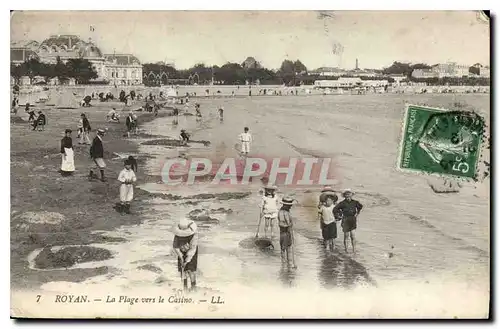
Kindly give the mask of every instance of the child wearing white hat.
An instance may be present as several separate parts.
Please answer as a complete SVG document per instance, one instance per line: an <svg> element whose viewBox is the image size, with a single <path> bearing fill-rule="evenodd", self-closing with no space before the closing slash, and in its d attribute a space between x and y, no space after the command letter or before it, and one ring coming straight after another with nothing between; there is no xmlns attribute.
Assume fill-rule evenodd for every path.
<svg viewBox="0 0 500 329"><path fill-rule="evenodd" d="M267 238L267 232L270 228L271 238L272 240L273 236L273 230L274 222L278 216L278 206L279 200L275 192L278 188L276 186L269 184L264 189L264 194L261 201L260 208L261 209L260 216L265 219L264 234Z"/></svg>
<svg viewBox="0 0 500 329"><path fill-rule="evenodd" d="M287 264L290 268L297 268L294 257L293 248L293 244L294 240L293 235L293 222L290 210L293 204L293 198L284 196L281 202L282 206L278 213L278 221L280 232L280 236L281 258L283 265Z"/></svg>
<svg viewBox="0 0 500 329"><path fill-rule="evenodd" d="M181 278L184 288L188 290L188 282L187 277L189 277L191 282L191 290L196 290L196 276L198 253L198 236L196 223L185 218L181 218L175 227L173 233L174 233L173 248L178 258L178 270L181 274Z"/></svg>

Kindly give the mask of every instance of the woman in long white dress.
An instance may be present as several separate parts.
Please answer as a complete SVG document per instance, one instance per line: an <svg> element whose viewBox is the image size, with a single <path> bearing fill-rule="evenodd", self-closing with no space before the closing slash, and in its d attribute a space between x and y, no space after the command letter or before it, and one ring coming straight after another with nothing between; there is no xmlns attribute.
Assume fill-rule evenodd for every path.
<svg viewBox="0 0 500 329"><path fill-rule="evenodd" d="M65 135L61 141L61 156L62 154L61 172L60 170L62 176L68 176L72 175L75 170L74 161L74 156L72 140L71 136L72 130L70 129L65 129Z"/></svg>

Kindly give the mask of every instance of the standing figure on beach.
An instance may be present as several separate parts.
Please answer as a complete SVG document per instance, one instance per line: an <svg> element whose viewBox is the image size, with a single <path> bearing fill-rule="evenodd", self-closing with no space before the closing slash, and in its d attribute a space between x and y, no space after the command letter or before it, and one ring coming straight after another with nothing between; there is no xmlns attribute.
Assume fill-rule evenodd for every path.
<svg viewBox="0 0 500 329"><path fill-rule="evenodd" d="M201 120L202 115L201 113L200 104L198 103L195 104L196 119L197 121Z"/></svg>
<svg viewBox="0 0 500 329"><path fill-rule="evenodd" d="M185 218L182 218L175 227L174 230L173 248L177 256L177 266L178 270L181 274L181 281L183 284L184 289L188 289L188 277L190 278L192 291L196 290L196 277L198 254L198 233L196 224L192 221Z"/></svg>
<svg viewBox="0 0 500 329"><path fill-rule="evenodd" d="M61 165L60 172L62 176L68 176L72 175L75 170L74 161L74 156L72 140L71 136L72 130L70 129L65 129L65 135L61 141L61 147L60 152L62 157L62 161Z"/></svg>
<svg viewBox="0 0 500 329"><path fill-rule="evenodd" d="M224 119L224 109L221 105L218 110L218 113L220 122L222 122Z"/></svg>
<svg viewBox="0 0 500 329"><path fill-rule="evenodd" d="M260 206L260 211L259 228L262 217L265 222L264 231L264 235L267 239L267 233L270 228L271 239L274 239L273 232L274 221L278 218L278 204L279 200L275 193L277 189L275 185L268 184L264 189L264 194ZM258 230L256 236L258 238Z"/></svg>
<svg viewBox="0 0 500 329"><path fill-rule="evenodd" d="M174 107L173 112L174 119L173 119L172 123L174 126L178 125L179 113L179 109L176 107Z"/></svg>
<svg viewBox="0 0 500 329"><path fill-rule="evenodd" d="M133 199L133 185L136 181L136 176L132 168L132 164L130 160L126 159L124 163L124 168L119 174L118 179L121 183L120 190L120 211L123 215L123 212L130 214L130 205Z"/></svg>
<svg viewBox="0 0 500 329"><path fill-rule="evenodd" d="M359 214L363 207L361 203L356 200L352 200L353 193L351 190L347 190L342 194L345 199L338 204L334 207L333 212L336 218L342 220L342 224L341 224L344 234L344 248L347 253L347 241L350 235L352 247L353 252L355 252L355 236L354 231L357 227L357 217Z"/></svg>
<svg viewBox="0 0 500 329"><path fill-rule="evenodd" d="M91 145L89 136L91 129L91 127L88 119L84 113L83 114L82 112L81 117L79 124L79 128L81 125L81 131L79 144Z"/></svg>
<svg viewBox="0 0 500 329"><path fill-rule="evenodd" d="M180 138L180 144L183 145L187 145L187 144L189 141L190 135L183 129L181 129Z"/></svg>
<svg viewBox="0 0 500 329"><path fill-rule="evenodd" d="M250 146L252 142L252 137L250 133L249 134L249 129L250 128L246 127L244 128L244 132L239 135L239 140L241 144L241 153L246 156L250 151Z"/></svg>
<svg viewBox="0 0 500 329"><path fill-rule="evenodd" d="M92 170L98 169L100 170L101 178L102 183L108 180L105 178L105 174L104 172L106 165L103 158L104 154L102 139L106 132L102 129L98 129L96 136L93 140L92 144L90 148L90 155L95 165L91 167L89 174L89 180L91 180L96 176Z"/></svg>
<svg viewBox="0 0 500 329"><path fill-rule="evenodd" d="M332 192L324 192L325 198L325 204L322 204L320 210L319 215L320 225L325 246L327 250L333 251L335 246L334 242L337 237L337 226L335 217L333 211L338 198L336 194Z"/></svg>
<svg viewBox="0 0 500 329"><path fill-rule="evenodd" d="M135 121L133 116L133 112L131 110L130 112L126 119L127 135L127 137L130 137L130 133L135 129Z"/></svg>
<svg viewBox="0 0 500 329"><path fill-rule="evenodd" d="M16 97L13 97L11 105L11 113L17 114L18 100Z"/></svg>
<svg viewBox="0 0 500 329"><path fill-rule="evenodd" d="M280 232L280 240L281 256L282 266L287 265L291 268L297 268L295 263L294 252L294 246L293 222L290 210L293 204L293 199L290 197L284 197L282 200L282 206L278 213L278 221Z"/></svg>

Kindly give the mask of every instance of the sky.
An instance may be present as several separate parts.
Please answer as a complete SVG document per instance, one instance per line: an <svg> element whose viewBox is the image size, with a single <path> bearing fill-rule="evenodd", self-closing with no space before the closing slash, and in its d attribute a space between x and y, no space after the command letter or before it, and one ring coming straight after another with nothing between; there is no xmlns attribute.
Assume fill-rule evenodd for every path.
<svg viewBox="0 0 500 329"><path fill-rule="evenodd" d="M395 60L416 63L432 64L450 62L469 65L479 62L484 65L490 65L490 46L489 23L479 18L474 11L334 11L326 18L321 19L316 11L18 11L11 14L11 41L36 40L40 42L52 35L63 34L76 34L86 41L90 38L105 53L132 53L143 63L163 61L173 62L178 69L188 68L197 63L220 66L228 62L242 62L250 55L268 68L279 68L283 59L300 60L310 69L324 66L354 68L357 57L360 68L381 68L389 66ZM336 43L342 44L344 50L341 56L332 54L332 45Z"/></svg>

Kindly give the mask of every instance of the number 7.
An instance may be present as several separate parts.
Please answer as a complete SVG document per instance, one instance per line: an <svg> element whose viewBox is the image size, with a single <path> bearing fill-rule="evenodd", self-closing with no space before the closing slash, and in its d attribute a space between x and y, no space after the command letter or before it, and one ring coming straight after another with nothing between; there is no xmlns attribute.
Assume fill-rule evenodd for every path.
<svg viewBox="0 0 500 329"><path fill-rule="evenodd" d="M41 297L41 295L37 295L37 303L38 303Z"/></svg>

